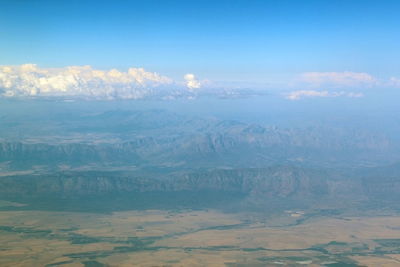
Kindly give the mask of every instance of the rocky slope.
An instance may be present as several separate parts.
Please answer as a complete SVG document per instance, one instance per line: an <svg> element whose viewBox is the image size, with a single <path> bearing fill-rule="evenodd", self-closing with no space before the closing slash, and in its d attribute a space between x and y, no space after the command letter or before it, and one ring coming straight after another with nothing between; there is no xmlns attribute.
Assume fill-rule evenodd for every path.
<svg viewBox="0 0 400 267"><path fill-rule="evenodd" d="M315 170L286 166L277 166L268 168L224 170L217 170L204 172L178 173L171 173L167 175L154 176L150 178L138 173L120 172L65 172L43 175L20 175L0 177L0 193L3 198L29 198L33 199L47 197L65 198L96 197L102 198L114 195L123 195L133 199L137 194L150 193L157 193L161 197L162 193L171 194L180 194L185 191L187 195L186 200L190 200L192 195L200 195L206 192L213 192L218 195L228 195L243 205L251 205L255 208L260 208L273 204L283 205L287 208L300 206L307 207L326 205L337 208L347 208L362 204L379 203L383 201L397 203L400 180L399 175L384 179L377 177L347 177L341 174L330 171Z"/></svg>

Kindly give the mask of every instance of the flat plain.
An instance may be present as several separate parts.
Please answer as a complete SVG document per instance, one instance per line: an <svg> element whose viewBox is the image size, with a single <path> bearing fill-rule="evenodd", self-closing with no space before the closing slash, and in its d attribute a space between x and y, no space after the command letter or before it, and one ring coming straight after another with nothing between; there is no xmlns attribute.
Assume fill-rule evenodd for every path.
<svg viewBox="0 0 400 267"><path fill-rule="evenodd" d="M302 211L288 211L271 217L266 214L254 213L225 213L215 210L191 210L168 210L126 211L109 213L65 212L50 211L8 210L0 211L0 266L250 266L400 266L400 216L368 216L350 217L334 215L311 215ZM21 208L18 203L5 203L1 205L12 205Z"/></svg>

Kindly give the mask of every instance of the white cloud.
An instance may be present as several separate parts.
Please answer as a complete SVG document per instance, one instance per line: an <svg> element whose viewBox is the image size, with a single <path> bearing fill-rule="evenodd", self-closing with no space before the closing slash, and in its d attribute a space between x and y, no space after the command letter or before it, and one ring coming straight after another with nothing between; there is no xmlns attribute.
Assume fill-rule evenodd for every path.
<svg viewBox="0 0 400 267"><path fill-rule="evenodd" d="M364 97L362 93L354 92L345 92L343 91L337 92L321 91L311 90L300 90L296 91L293 91L286 95L286 98L290 100L298 100L303 98L316 97L340 97L340 96L356 98L360 97Z"/></svg>
<svg viewBox="0 0 400 267"><path fill-rule="evenodd" d="M192 91L195 89L199 89L201 86L201 84L197 79L194 74L186 74L184 77L184 78L186 81L186 85L189 90Z"/></svg>
<svg viewBox="0 0 400 267"><path fill-rule="evenodd" d="M141 68L129 68L127 72L122 72L115 69L107 70L98 70L94 69L90 66L72 66L61 68L40 68L34 64L27 64L18 66L0 66L0 95L8 97L17 96L79 96L100 99L113 99L117 98L128 99L138 99L152 94L155 89L163 87L167 85L176 85L172 79L152 72L148 72Z"/></svg>
<svg viewBox="0 0 400 267"><path fill-rule="evenodd" d="M388 84L389 84L389 86L393 87L400 88L400 78L395 77L391 77Z"/></svg>
<svg viewBox="0 0 400 267"><path fill-rule="evenodd" d="M371 87L377 84L377 80L374 77L367 73L347 72L308 72L300 75L300 81L312 86L313 87L322 87L320 86L329 87Z"/></svg>

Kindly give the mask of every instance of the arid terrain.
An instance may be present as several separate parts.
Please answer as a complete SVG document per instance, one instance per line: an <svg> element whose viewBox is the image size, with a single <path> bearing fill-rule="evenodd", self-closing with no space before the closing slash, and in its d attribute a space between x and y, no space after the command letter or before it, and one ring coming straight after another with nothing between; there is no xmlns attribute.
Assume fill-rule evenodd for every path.
<svg viewBox="0 0 400 267"><path fill-rule="evenodd" d="M162 210L128 211L109 213L59 212L54 211L4 210L0 213L0 266L250 266L398 266L400 262L400 216L351 217L334 215L311 215L301 211L288 211L272 216L259 213L223 213L216 210L180 210L170 211ZM1 202L2 207L22 207L19 203Z"/></svg>
<svg viewBox="0 0 400 267"><path fill-rule="evenodd" d="M310 127L305 125L277 126L268 120L258 124L214 117L192 115L147 108L136 110L124 103L113 103L65 102L49 103L29 102L37 111L27 114L24 108L28 103L4 102L0 109L5 115L0 117L2 128L0 139L0 266L254 266L400 266L400 212L398 208L400 184L400 142L395 135L346 126L314 124ZM21 106L21 114L10 112L16 105ZM40 111L45 107L55 110L54 114Z"/></svg>

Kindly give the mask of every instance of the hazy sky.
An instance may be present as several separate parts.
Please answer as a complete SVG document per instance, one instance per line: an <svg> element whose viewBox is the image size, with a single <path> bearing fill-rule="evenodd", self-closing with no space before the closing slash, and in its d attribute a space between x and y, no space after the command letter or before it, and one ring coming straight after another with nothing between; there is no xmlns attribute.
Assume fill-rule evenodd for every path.
<svg viewBox="0 0 400 267"><path fill-rule="evenodd" d="M107 70L115 68L126 72L130 67L143 68L147 71L159 73L174 80L184 81L183 76L192 72L201 80L220 82L225 85L238 82L243 86L253 86L259 83L268 87L292 86L297 89L310 90L303 83L314 83L313 90L326 90L328 83L357 89L379 85L379 87L400 86L400 1L337 0L333 1L289 1L283 0L243 1L170 1L166 0L126 1L80 1L0 0L0 65L17 65L32 63L44 68L89 65L94 69ZM336 88L338 94L342 88Z"/></svg>

